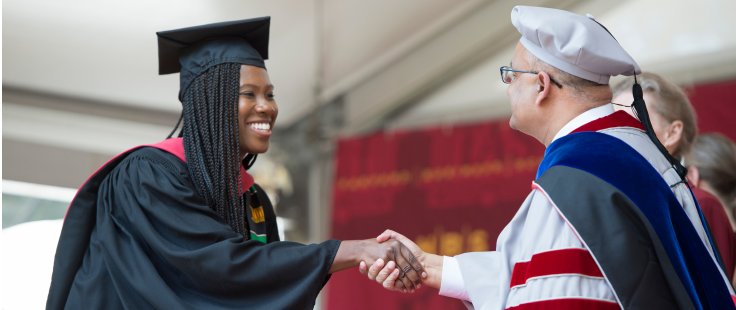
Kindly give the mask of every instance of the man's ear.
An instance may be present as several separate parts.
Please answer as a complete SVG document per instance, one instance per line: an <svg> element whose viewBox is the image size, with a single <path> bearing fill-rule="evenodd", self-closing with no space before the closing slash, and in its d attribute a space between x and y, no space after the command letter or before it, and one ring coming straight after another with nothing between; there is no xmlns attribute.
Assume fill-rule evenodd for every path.
<svg viewBox="0 0 736 310"><path fill-rule="evenodd" d="M692 166L688 167L687 179L691 185L697 188L699 184L700 179L699 178L699 171L696 166Z"/></svg>
<svg viewBox="0 0 736 310"><path fill-rule="evenodd" d="M534 103L538 106L542 106L541 105L544 99L549 95L551 82L549 75L545 72L539 72L537 75L537 97Z"/></svg>
<svg viewBox="0 0 736 310"><path fill-rule="evenodd" d="M683 122L679 120L674 120L666 129L666 135L665 144L672 145L676 144L681 140L682 136L683 126Z"/></svg>

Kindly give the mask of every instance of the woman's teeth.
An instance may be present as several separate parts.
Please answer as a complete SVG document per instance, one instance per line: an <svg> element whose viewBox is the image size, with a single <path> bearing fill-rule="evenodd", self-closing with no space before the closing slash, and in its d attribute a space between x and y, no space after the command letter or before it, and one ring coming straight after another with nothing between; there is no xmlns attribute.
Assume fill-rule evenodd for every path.
<svg viewBox="0 0 736 310"><path fill-rule="evenodd" d="M263 132L270 132L270 124L266 123L251 123L250 126L252 129L257 130Z"/></svg>

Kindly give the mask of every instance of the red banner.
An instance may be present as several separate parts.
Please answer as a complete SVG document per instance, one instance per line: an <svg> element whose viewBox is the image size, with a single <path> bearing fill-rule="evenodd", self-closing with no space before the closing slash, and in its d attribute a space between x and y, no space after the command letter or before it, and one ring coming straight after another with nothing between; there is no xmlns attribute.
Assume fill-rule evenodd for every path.
<svg viewBox="0 0 736 310"><path fill-rule="evenodd" d="M508 127L508 120L465 126L434 128L415 132L379 133L363 137L339 140L338 144L333 203L333 238L345 240L370 238L389 228L397 231L412 239L426 252L450 256L465 252L494 250L497 236L514 215L529 192L538 166L543 156L544 146L536 140ZM330 282L327 303L329 309L466 309L459 301L439 296L436 289L422 288L412 295L385 291L378 283L370 281L355 269L335 274Z"/></svg>
<svg viewBox="0 0 736 310"><path fill-rule="evenodd" d="M692 104L696 111L698 122L699 134L705 133L716 132L722 133L733 141L736 141L736 127L733 125L736 120L736 96L733 95L736 88L736 80L732 80L710 84L698 85L693 88L686 90Z"/></svg>

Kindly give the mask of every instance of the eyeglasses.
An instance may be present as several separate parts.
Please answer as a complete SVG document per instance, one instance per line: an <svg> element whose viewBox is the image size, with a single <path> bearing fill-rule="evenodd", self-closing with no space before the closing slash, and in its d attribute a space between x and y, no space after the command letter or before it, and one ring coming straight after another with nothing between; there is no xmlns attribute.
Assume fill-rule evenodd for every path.
<svg viewBox="0 0 736 310"><path fill-rule="evenodd" d="M514 70L507 66L503 66L500 68L500 72L503 83L507 84L511 84L515 79L515 74L514 76L513 72L538 74L539 72L526 71ZM560 88L562 88L562 85L553 78L550 76L551 81Z"/></svg>

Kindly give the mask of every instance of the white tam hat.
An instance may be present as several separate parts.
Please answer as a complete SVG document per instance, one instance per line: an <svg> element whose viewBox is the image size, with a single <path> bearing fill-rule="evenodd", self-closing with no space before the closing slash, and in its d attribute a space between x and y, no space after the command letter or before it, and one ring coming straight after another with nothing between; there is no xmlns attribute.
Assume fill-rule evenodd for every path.
<svg viewBox="0 0 736 310"><path fill-rule="evenodd" d="M631 56L626 52L609 32L590 15L586 17L562 10L538 7L522 6L515 6L511 13L512 23L522 35L520 42L525 48L535 56L549 65L576 76L601 84L608 84L611 76L641 74L641 70Z"/></svg>

